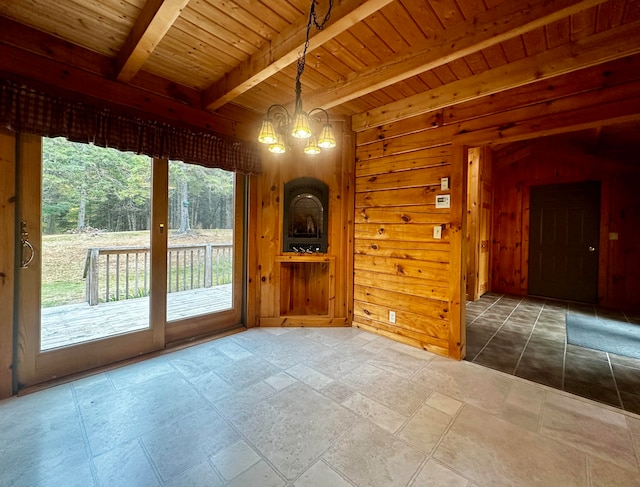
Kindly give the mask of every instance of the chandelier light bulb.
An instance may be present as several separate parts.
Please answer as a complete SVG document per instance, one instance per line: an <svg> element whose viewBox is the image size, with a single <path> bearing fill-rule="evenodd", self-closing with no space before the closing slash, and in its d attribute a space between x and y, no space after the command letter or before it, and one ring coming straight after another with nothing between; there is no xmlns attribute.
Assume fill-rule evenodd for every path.
<svg viewBox="0 0 640 487"><path fill-rule="evenodd" d="M308 140L308 141L304 149L304 153L306 154L313 155L317 154L321 152L321 150L318 144L318 140L316 136L311 136Z"/></svg>
<svg viewBox="0 0 640 487"><path fill-rule="evenodd" d="M308 116L304 111L299 111L294 114L294 120L291 135L296 138L301 138L306 139L311 136L311 131Z"/></svg>
<svg viewBox="0 0 640 487"><path fill-rule="evenodd" d="M276 142L273 143L269 145L268 150L273 153L280 154L284 153L287 151L282 138L278 133Z"/></svg>
<svg viewBox="0 0 640 487"><path fill-rule="evenodd" d="M336 141L330 124L325 124L322 129L321 135L318 140L318 146L322 148L334 148L336 145Z"/></svg>
<svg viewBox="0 0 640 487"><path fill-rule="evenodd" d="M258 140L260 143L269 144L273 144L277 142L277 136L272 121L269 119L264 119L259 133Z"/></svg>

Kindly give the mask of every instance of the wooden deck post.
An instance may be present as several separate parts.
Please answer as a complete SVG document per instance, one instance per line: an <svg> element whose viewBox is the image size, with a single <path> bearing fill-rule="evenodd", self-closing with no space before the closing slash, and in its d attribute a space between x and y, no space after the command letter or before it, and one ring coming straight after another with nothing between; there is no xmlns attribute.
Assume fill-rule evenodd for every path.
<svg viewBox="0 0 640 487"><path fill-rule="evenodd" d="M86 300L90 306L98 305L99 279L99 270L98 265L99 249L95 248L91 248L87 250L87 255L85 265L84 275L86 282Z"/></svg>
<svg viewBox="0 0 640 487"><path fill-rule="evenodd" d="M206 244L205 250L204 271L204 287L206 288L212 286L212 244Z"/></svg>

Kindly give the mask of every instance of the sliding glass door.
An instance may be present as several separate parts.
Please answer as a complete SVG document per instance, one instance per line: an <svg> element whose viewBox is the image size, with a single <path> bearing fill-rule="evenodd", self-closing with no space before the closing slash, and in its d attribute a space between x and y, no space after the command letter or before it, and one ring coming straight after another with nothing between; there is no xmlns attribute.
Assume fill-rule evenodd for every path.
<svg viewBox="0 0 640 487"><path fill-rule="evenodd" d="M161 349L169 342L238 326L240 319L241 283L240 238L236 183L232 173L146 157L59 139L46 139L20 134L17 138L18 216L20 223L20 268L17 273L18 319L17 375L19 388Z"/></svg>
<svg viewBox="0 0 640 487"><path fill-rule="evenodd" d="M234 173L170 160L169 167L168 235L167 262L167 330L170 341L229 328L240 321L241 280L240 276L242 253L235 250L241 249L240 240L242 233L242 200L238 198L242 194L243 180L238 186Z"/></svg>

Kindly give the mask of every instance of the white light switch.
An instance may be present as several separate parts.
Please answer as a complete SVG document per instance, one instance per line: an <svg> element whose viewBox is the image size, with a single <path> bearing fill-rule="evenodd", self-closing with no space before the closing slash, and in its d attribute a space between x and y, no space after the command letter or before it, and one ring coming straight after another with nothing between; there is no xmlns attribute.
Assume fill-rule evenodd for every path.
<svg viewBox="0 0 640 487"><path fill-rule="evenodd" d="M437 225L433 227L433 238L436 239L441 239L442 237L442 227L441 225Z"/></svg>
<svg viewBox="0 0 640 487"><path fill-rule="evenodd" d="M449 189L449 178L447 177L442 177L441 180L441 190L444 191L448 191Z"/></svg>
<svg viewBox="0 0 640 487"><path fill-rule="evenodd" d="M391 323L395 323L396 321L396 312L394 311L389 311L389 322Z"/></svg>

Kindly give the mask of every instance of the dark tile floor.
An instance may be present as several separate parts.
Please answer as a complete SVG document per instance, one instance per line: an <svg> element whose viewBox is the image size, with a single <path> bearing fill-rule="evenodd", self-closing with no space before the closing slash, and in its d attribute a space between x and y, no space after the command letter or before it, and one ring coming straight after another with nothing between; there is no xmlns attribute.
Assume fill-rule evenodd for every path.
<svg viewBox="0 0 640 487"><path fill-rule="evenodd" d="M640 324L640 316L631 316L621 312L606 310L589 305L550 300L487 293L479 301L467 303L466 313L467 331L467 360L520 377L640 414L640 359L636 359L567 344L565 318L567 311L576 311Z"/></svg>

